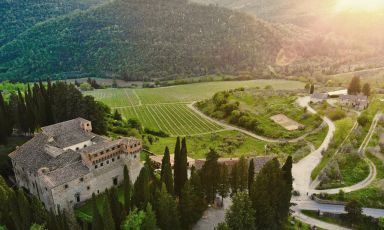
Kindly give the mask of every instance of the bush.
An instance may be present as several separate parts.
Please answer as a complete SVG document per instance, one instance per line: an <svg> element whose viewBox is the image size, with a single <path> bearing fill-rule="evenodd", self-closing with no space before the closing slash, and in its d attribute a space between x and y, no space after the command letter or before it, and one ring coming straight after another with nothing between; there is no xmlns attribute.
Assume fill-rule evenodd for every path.
<svg viewBox="0 0 384 230"><path fill-rule="evenodd" d="M346 113L342 110L340 109L337 109L330 111L328 115L329 118L334 121L340 120L346 117Z"/></svg>
<svg viewBox="0 0 384 230"><path fill-rule="evenodd" d="M358 124L364 127L369 123L369 119L367 115L365 114L363 114L359 116L357 120Z"/></svg>
<svg viewBox="0 0 384 230"><path fill-rule="evenodd" d="M147 128L145 128L144 131L148 134L149 134L160 137L169 137L169 134L168 134L161 130L154 130Z"/></svg>

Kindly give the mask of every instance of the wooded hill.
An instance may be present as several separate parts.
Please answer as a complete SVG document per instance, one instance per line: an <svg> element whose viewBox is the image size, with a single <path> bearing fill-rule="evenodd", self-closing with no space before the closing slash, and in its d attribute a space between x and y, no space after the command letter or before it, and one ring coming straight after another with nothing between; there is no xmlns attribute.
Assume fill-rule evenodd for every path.
<svg viewBox="0 0 384 230"><path fill-rule="evenodd" d="M144 77L157 77L168 76L172 74L201 75L220 72L233 73L239 70L264 70L267 64L275 63L275 58L281 46L280 40L268 27L267 23L255 19L248 15L219 7L198 5L180 1L162 1L148 0L144 1L124 0L118 0L84 11L78 11L62 17L58 17L35 25L12 41L0 48L0 79L23 80L33 80L48 76L59 78L74 77L81 74L106 75L113 73L125 79L135 80Z"/></svg>
<svg viewBox="0 0 384 230"><path fill-rule="evenodd" d="M2 0L0 3L0 47L13 40L21 33L38 23L62 15L67 14L75 10L84 10L103 1L104 0Z"/></svg>

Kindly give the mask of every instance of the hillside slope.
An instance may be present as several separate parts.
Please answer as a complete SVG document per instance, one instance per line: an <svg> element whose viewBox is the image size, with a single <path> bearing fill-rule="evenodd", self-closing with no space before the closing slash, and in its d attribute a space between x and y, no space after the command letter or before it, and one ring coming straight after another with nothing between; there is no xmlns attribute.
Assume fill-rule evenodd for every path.
<svg viewBox="0 0 384 230"><path fill-rule="evenodd" d="M0 47L14 39L21 33L38 23L55 17L69 13L75 10L84 10L103 1L104 0L0 0Z"/></svg>
<svg viewBox="0 0 384 230"><path fill-rule="evenodd" d="M116 0L110 3L84 11L78 12L42 23L33 27L13 41L0 48L0 79L34 80L41 77L52 76L57 78L64 77L73 77L83 74L104 75L115 74L125 79L141 79L145 77L157 77L168 76L172 74L192 74L199 75L216 72L233 72L246 67L251 70L257 70L264 69L267 64L274 63L276 55L281 46L280 41L266 24L242 13L218 7L198 5L175 1L157 1L153 0L139 1Z"/></svg>

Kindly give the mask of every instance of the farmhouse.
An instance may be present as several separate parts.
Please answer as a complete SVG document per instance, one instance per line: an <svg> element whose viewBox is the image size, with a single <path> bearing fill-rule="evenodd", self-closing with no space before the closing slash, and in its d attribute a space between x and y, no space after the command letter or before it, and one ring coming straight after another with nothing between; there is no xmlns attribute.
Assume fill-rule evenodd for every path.
<svg viewBox="0 0 384 230"><path fill-rule="evenodd" d="M367 108L368 106L368 97L364 95L340 95L340 101L341 105L353 108L359 110L363 110Z"/></svg>
<svg viewBox="0 0 384 230"><path fill-rule="evenodd" d="M245 159L249 162L253 159L255 168L255 173L258 173L266 163L274 158L274 156L259 156L255 157L250 157ZM239 160L239 158L219 158L218 161L219 164L224 164L228 166L230 170ZM197 159L199 160L195 160L195 168L199 170L200 169L202 168L205 163L206 160L204 159Z"/></svg>
<svg viewBox="0 0 384 230"><path fill-rule="evenodd" d="M37 134L29 141L17 149L9 155L11 159L18 187L23 188L35 195L43 202L46 208L56 210L69 208L90 198L93 193L97 194L112 186L116 186L122 182L124 164L128 167L132 180L135 180L142 166L139 159L139 153L142 147L141 141L134 138L123 138L112 140L92 133L92 125L90 121L80 118L71 120L42 128L42 132Z"/></svg>
<svg viewBox="0 0 384 230"><path fill-rule="evenodd" d="M310 100L313 103L319 103L324 101L328 98L328 94L326 93L313 93L312 95L311 93Z"/></svg>

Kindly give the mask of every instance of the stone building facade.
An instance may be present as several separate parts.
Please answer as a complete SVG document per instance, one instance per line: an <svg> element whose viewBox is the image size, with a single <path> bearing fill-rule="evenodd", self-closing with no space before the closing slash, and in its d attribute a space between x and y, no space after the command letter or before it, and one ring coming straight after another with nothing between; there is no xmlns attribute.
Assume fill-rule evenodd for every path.
<svg viewBox="0 0 384 230"><path fill-rule="evenodd" d="M142 147L141 141L135 138L121 138L114 140L92 133L92 125L90 121L80 118L75 119L42 128L42 132L37 134L25 144L19 147L9 155L12 161L14 171L16 180L18 186L27 190L32 194L36 195L44 204L46 208L54 210L71 208L76 205L90 198L93 193L98 194L113 186L119 185L123 180L123 169L126 164L128 167L131 179L135 181L141 169L140 154Z"/></svg>

